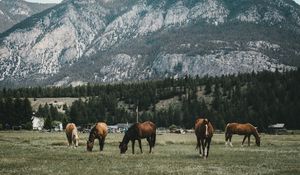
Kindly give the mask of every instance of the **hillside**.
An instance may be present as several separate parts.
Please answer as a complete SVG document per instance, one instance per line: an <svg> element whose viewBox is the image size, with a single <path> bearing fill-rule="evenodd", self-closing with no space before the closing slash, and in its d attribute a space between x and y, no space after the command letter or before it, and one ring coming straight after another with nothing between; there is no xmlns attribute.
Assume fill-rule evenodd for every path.
<svg viewBox="0 0 300 175"><path fill-rule="evenodd" d="M44 4L32 3L26 2L22 0L1 0L0 3L0 22L1 20L0 33L1 33L7 30L23 20L31 16L55 5L56 4Z"/></svg>
<svg viewBox="0 0 300 175"><path fill-rule="evenodd" d="M249 72L284 70L290 70L300 66L300 6L291 0L244 0L240 1L226 0L191 0L187 1L173 0L163 0L159 1L139 0L135 1L123 0L108 1L104 0L68 0L56 6L33 16L23 21L4 33L0 35L0 86L22 86L49 85L60 86L72 84L77 85L89 83L104 82L133 81L171 77L181 77L185 75L216 76Z"/></svg>

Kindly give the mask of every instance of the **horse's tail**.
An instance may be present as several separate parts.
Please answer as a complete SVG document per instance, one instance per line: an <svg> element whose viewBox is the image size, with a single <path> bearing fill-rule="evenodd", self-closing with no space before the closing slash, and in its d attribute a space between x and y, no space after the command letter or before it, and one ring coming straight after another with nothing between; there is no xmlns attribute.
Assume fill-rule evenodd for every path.
<svg viewBox="0 0 300 175"><path fill-rule="evenodd" d="M230 124L228 123L225 128L225 141L227 141L228 128Z"/></svg>
<svg viewBox="0 0 300 175"><path fill-rule="evenodd" d="M152 140L153 148L155 146L156 138L156 133L154 133L153 136Z"/></svg>

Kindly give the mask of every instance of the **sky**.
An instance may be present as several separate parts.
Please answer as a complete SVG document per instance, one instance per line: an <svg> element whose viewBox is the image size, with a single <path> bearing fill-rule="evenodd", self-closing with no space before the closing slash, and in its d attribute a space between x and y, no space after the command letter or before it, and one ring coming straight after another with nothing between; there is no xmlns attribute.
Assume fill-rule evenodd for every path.
<svg viewBox="0 0 300 175"><path fill-rule="evenodd" d="M58 3L62 1L63 0L24 0L30 2L47 3ZM300 4L300 0L293 0L296 2L299 4Z"/></svg>

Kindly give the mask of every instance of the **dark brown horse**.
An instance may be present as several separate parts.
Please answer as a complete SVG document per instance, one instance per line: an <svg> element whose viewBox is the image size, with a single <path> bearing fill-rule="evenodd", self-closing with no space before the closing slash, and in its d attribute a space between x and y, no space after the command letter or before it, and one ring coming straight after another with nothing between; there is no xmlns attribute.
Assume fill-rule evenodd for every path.
<svg viewBox="0 0 300 175"><path fill-rule="evenodd" d="M195 122L195 132L197 139L197 147L195 148L199 148L199 153L201 157L201 155L205 158L207 158L209 154L209 152L211 140L213 136L213 132L214 130L212 125L210 121L207 119L198 118ZM206 155L205 153L205 147L207 151Z"/></svg>
<svg viewBox="0 0 300 175"><path fill-rule="evenodd" d="M250 136L253 134L256 140L256 145L259 146L260 146L260 137L257 130L254 126L249 123L244 124L236 123L228 123L226 127L225 128L225 141L227 146L228 144L228 140L231 147L233 146L231 142L232 136L233 134L244 135L244 138L242 142L242 146L244 143L246 138L248 137L248 146L250 146Z"/></svg>
<svg viewBox="0 0 300 175"><path fill-rule="evenodd" d="M152 149L155 145L156 137L156 128L155 124L149 121L147 121L143 123L136 123L131 126L126 132L123 138L122 143L121 141L119 146L120 150L121 155L122 154L126 152L128 148L128 144L130 140L132 144L132 154L134 154L134 148L135 140L138 140L139 145L141 153L142 153L142 150L141 139L146 138L149 144L150 149L149 153L151 153Z"/></svg>
<svg viewBox="0 0 300 175"><path fill-rule="evenodd" d="M91 129L87 143L87 151L92 151L94 143L94 140L97 139L99 140L100 151L104 151L103 150L105 139L108 133L108 128L106 124L106 123L99 122Z"/></svg>

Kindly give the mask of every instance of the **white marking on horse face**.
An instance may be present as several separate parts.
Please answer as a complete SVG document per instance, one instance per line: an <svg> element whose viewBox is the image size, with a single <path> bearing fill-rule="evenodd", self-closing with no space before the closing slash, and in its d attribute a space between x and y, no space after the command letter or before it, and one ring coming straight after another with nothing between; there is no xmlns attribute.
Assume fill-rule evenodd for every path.
<svg viewBox="0 0 300 175"><path fill-rule="evenodd" d="M206 128L205 135L208 136L209 135L208 130L208 125L206 123L205 128Z"/></svg>

